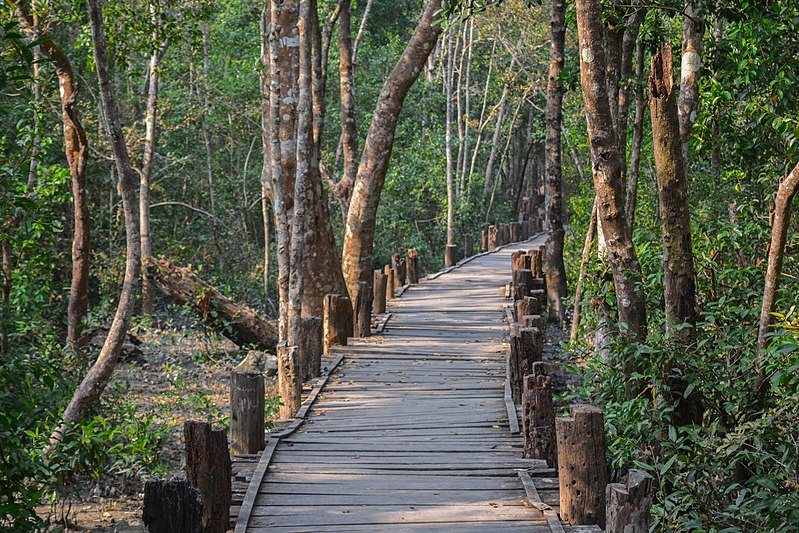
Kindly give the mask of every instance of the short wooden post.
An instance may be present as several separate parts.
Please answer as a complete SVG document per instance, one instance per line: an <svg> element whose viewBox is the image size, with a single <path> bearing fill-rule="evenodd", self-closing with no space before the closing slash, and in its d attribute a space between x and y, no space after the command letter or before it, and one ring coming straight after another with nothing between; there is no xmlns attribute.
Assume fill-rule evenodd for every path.
<svg viewBox="0 0 799 533"><path fill-rule="evenodd" d="M282 400L279 410L280 417L285 419L294 417L296 413L300 408L301 404L302 381L301 376L301 366L298 346L294 345L290 346L284 341L277 345L276 351L277 359L278 392Z"/></svg>
<svg viewBox="0 0 799 533"><path fill-rule="evenodd" d="M531 328L519 328L513 330L510 339L509 376L512 397L515 404L520 404L521 400L524 376L532 371L532 365L534 360L540 360L540 354L536 354L536 332Z"/></svg>
<svg viewBox="0 0 799 533"><path fill-rule="evenodd" d="M400 254L393 254L392 257L392 267L394 271L395 275L395 288L400 288L406 284L407 266L406 260L402 258Z"/></svg>
<svg viewBox="0 0 799 533"><path fill-rule="evenodd" d="M197 489L202 497L203 507L201 522L203 533L226 533L228 526L230 505L232 497L231 486L231 463L228 447L226 429L212 430L210 424L204 422L186 421L184 427L186 458L186 477L189 483Z"/></svg>
<svg viewBox="0 0 799 533"><path fill-rule="evenodd" d="M303 383L319 377L321 373L321 358L324 350L323 343L323 317L309 316L301 318L301 334L298 345Z"/></svg>
<svg viewBox="0 0 799 533"><path fill-rule="evenodd" d="M540 249L533 249L528 251L528 255L530 256L530 264L529 268L531 269L533 277L536 278L541 278L544 276L543 265L543 254Z"/></svg>
<svg viewBox="0 0 799 533"><path fill-rule="evenodd" d="M510 224L510 242L519 242L521 239L521 224L518 222L514 222Z"/></svg>
<svg viewBox="0 0 799 533"><path fill-rule="evenodd" d="M517 318L525 327L537 328L542 331L544 330L544 320L542 316L538 314L534 314L530 315L523 315Z"/></svg>
<svg viewBox="0 0 799 533"><path fill-rule="evenodd" d="M488 230L482 230L481 232L480 251L482 252L486 252L489 250L488 245Z"/></svg>
<svg viewBox="0 0 799 533"><path fill-rule="evenodd" d="M543 311L546 307L547 302L547 298L545 290L541 289L534 289L527 292L529 296L537 299L539 303L539 309ZM539 312L536 314L540 314L540 310Z"/></svg>
<svg viewBox="0 0 799 533"><path fill-rule="evenodd" d="M519 298L516 298L517 300L529 295L529 291L538 287L534 287L534 279L530 269L518 269L513 272L512 277L515 288L524 285L526 291L519 290Z"/></svg>
<svg viewBox="0 0 799 533"><path fill-rule="evenodd" d="M445 251L445 267L449 268L455 266L458 260L458 250L457 245L453 244L447 244Z"/></svg>
<svg viewBox="0 0 799 533"><path fill-rule="evenodd" d="M373 296L373 289L366 281L360 281L358 293L356 300L355 315L355 327L354 336L362 338L371 336L371 320Z"/></svg>
<svg viewBox="0 0 799 533"><path fill-rule="evenodd" d="M524 386L522 396L522 419L524 443L524 458L544 459L551 468L557 465L557 449L555 435L555 414L552 397L552 390L549 376L528 374L524 378Z"/></svg>
<svg viewBox="0 0 799 533"><path fill-rule="evenodd" d="M605 528L605 490L607 483L607 471L603 412L600 408L589 405L576 404L571 406L570 416L556 418L557 451L560 488L560 512L562 519L570 525L595 525Z"/></svg>
<svg viewBox="0 0 799 533"><path fill-rule="evenodd" d="M494 251L498 246L498 229L495 225L488 226L487 235L487 251Z"/></svg>
<svg viewBox="0 0 799 533"><path fill-rule="evenodd" d="M230 389L230 441L231 449L234 455L254 454L264 449L265 445L265 394L263 373L258 371L238 371L234 370L231 374Z"/></svg>
<svg viewBox="0 0 799 533"><path fill-rule="evenodd" d="M325 296L324 305L324 353L328 355L330 346L338 345L347 346L347 339L353 335L353 308L350 300L348 297L336 294L329 294Z"/></svg>
<svg viewBox="0 0 799 533"><path fill-rule="evenodd" d="M525 296L515 302L515 315L517 320L521 322L524 316L539 314L541 308L539 300L537 297Z"/></svg>
<svg viewBox="0 0 799 533"><path fill-rule="evenodd" d="M516 251L511 254L511 271L514 272L520 269L530 269L530 256L524 252L520 251Z"/></svg>
<svg viewBox="0 0 799 533"><path fill-rule="evenodd" d="M523 242L524 241L528 240L530 236L529 229L529 222L528 220L524 220L520 225L521 238Z"/></svg>
<svg viewBox="0 0 799 533"><path fill-rule="evenodd" d="M407 276L409 284L418 284L420 272L419 267L418 252L415 248L407 250Z"/></svg>
<svg viewBox="0 0 799 533"><path fill-rule="evenodd" d="M386 288L386 301L387 303L395 298L395 286L394 284L395 278L393 269L389 265L385 265L384 269L384 273L387 277Z"/></svg>
<svg viewBox="0 0 799 533"><path fill-rule="evenodd" d="M511 242L510 235L510 224L503 224L503 245L507 245Z"/></svg>
<svg viewBox="0 0 799 533"><path fill-rule="evenodd" d="M626 483L612 483L607 485L606 492L607 505L606 510L607 524L606 533L648 533L652 522L651 509L654 493L654 480L652 476L641 470L633 469L628 472Z"/></svg>
<svg viewBox="0 0 799 533"><path fill-rule="evenodd" d="M374 300L373 303L373 312L375 315L384 314L386 311L386 288L387 278L383 271L378 269L379 270L374 270L373 289Z"/></svg>
<svg viewBox="0 0 799 533"><path fill-rule="evenodd" d="M192 486L187 480L175 477L171 479L159 479L146 482L144 487L143 520L145 526L150 533L201 533L201 517L203 510L202 497L198 489Z"/></svg>
<svg viewBox="0 0 799 533"><path fill-rule="evenodd" d="M467 234L464 238L464 258L470 257L474 255L474 239L471 234Z"/></svg>

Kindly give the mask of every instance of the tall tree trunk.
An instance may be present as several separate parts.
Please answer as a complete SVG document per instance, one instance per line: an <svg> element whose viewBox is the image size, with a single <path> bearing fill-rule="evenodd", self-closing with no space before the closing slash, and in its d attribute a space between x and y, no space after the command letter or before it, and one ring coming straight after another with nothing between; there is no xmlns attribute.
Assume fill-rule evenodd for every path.
<svg viewBox="0 0 799 533"><path fill-rule="evenodd" d="M546 212L549 225L549 237L547 241L546 256L547 270L546 270L549 319L555 320L562 326L565 316L563 299L567 294L567 282L563 255L565 232L563 224L561 137L563 95L565 91L560 76L564 63L565 31L565 6L563 0L552 0L551 29L552 40L551 45L547 95L546 122L546 155L545 166L547 194L546 199Z"/></svg>
<svg viewBox="0 0 799 533"><path fill-rule="evenodd" d="M494 42L489 60L489 66L483 93L483 99L480 116L476 142L473 151L467 179L467 195L471 195L471 186L474 169L482 142L483 132L487 124L488 120L484 120L488 102L488 96L493 69L496 44Z"/></svg>
<svg viewBox="0 0 799 533"><path fill-rule="evenodd" d="M622 167L623 183L627 183L627 138L630 88L632 84L632 78L636 47L642 16L638 10L626 17L626 28L622 38L620 68L620 83L618 91L618 111L617 126L618 144Z"/></svg>
<svg viewBox="0 0 799 533"><path fill-rule="evenodd" d="M343 214L345 217L352 194L352 188L356 178L358 167L357 159L358 155L358 139L356 127L355 104L355 88L353 74L353 47L351 35L351 0L344 0L341 4L339 28L339 59L340 94L341 108L340 113L342 133L342 143L344 163L344 175L337 185L337 196L341 204Z"/></svg>
<svg viewBox="0 0 799 533"><path fill-rule="evenodd" d="M773 318L771 314L775 311L777 291L779 287L791 213L791 203L799 191L799 164L797 164L786 178L780 183L775 201L775 205L773 217L771 242L769 247L764 292L760 316L757 346L759 353L764 353L768 345L768 334ZM762 368L757 367L762 379Z"/></svg>
<svg viewBox="0 0 799 533"><path fill-rule="evenodd" d="M261 47L259 76L261 95L261 136L263 152L262 169L260 177L261 183L261 202L264 240L263 273L263 287L265 300L270 303L269 279L270 257L270 220L269 205L272 199L271 153L270 134L270 97L269 93L270 87L269 54L269 26L270 18L269 3L265 2L261 13L260 22L260 43Z"/></svg>
<svg viewBox="0 0 799 533"><path fill-rule="evenodd" d="M126 267L123 285L115 315L99 356L78 387L62 416L62 422L51 436L49 450L53 449L62 439L70 426L83 418L102 393L112 374L128 330L129 320L134 308L141 263L138 206L136 200L136 181L132 170L123 132L120 115L112 87L112 81L109 73L103 25L101 0L88 0L91 35L94 51L94 57L98 80L101 106L106 120L118 175L124 213L126 234Z"/></svg>
<svg viewBox="0 0 799 533"><path fill-rule="evenodd" d="M469 151L469 147L471 100L471 75L472 49L474 45L474 20L470 19L468 23L469 29L469 36L468 47L466 57L466 71L464 89L465 93L464 102L464 115L463 119L464 125L463 154L463 160L461 165L459 189L461 196L461 204L465 199L467 162Z"/></svg>
<svg viewBox="0 0 799 533"><path fill-rule="evenodd" d="M627 200L626 205L628 222L631 230L634 228L635 214L637 201L638 183L640 172L640 157L644 131L645 105L646 100L643 86L640 82L643 78L644 46L639 38L636 48L636 54L635 75L636 79L635 100L636 104L631 149L629 173L627 183Z"/></svg>
<svg viewBox="0 0 799 533"><path fill-rule="evenodd" d="M641 340L646 336L646 307L642 284L642 275L625 212L625 189L622 181L620 156L608 96L605 53L603 46L603 35L601 5L600 0L577 0L576 6L580 53L581 82L591 148L593 173L598 206L598 218L604 234L616 292L620 322L627 324L627 335L630 339ZM628 374L635 370L631 364L625 369Z"/></svg>
<svg viewBox="0 0 799 533"><path fill-rule="evenodd" d="M141 250L143 266L152 255L152 244L150 230L150 202L151 182L156 139L156 126L158 95L160 80L160 64L163 51L158 45L154 45L149 62L148 69L147 105L145 119L145 140L140 180L140 194L139 198L141 242ZM142 314L146 317L151 317L153 313L154 288L152 282L148 277L146 269L142 268L143 275L141 296L142 300ZM156 43L159 36L159 20L155 6L151 2L150 9L152 21L154 25L153 36Z"/></svg>
<svg viewBox="0 0 799 533"><path fill-rule="evenodd" d="M206 156L206 177L209 199L209 210L212 215L212 240L221 261L222 255L221 248L219 242L218 227L216 213L213 167L213 148L210 128L208 122L211 110L210 97L210 32L207 22L202 28L203 62L203 72L204 110L202 120L202 130Z"/></svg>
<svg viewBox="0 0 799 533"><path fill-rule="evenodd" d="M486 167L483 193L484 197L488 192L492 185L496 152L501 132L501 127L504 117L506 104L510 86L506 83L503 87L503 91L501 97L492 139L492 144ZM515 61L511 61L510 71L512 74ZM516 112L518 114L518 107ZM514 121L515 123L515 114Z"/></svg>
<svg viewBox="0 0 799 533"><path fill-rule="evenodd" d="M393 146L395 130L404 99L421 72L428 56L432 50L440 31L440 25L435 22L441 7L441 0L428 0L426 7L408 44L399 61L387 78L380 93L366 140L357 176L346 224L342 261L347 287L351 296L356 295L359 281L368 281L372 273L371 263L377 210Z"/></svg>
<svg viewBox="0 0 799 533"><path fill-rule="evenodd" d="M696 276L691 241L691 222L688 208L687 185L687 172L681 144L673 72L671 46L665 43L657 51L652 61L649 81L650 93L650 108L663 240L666 327L668 333L688 345L694 338L694 327L681 327L696 322Z"/></svg>
<svg viewBox="0 0 799 533"><path fill-rule="evenodd" d="M447 245L451 245L455 243L454 227L454 205L455 201L452 138L453 100L454 64L454 48L452 45L452 32L448 35L447 62L445 77L446 89L446 122L445 133L446 170L447 206Z"/></svg>
<svg viewBox="0 0 799 533"><path fill-rule="evenodd" d="M704 31L705 0L685 0L680 86L678 107L679 119L679 128L684 161L688 161L688 147L689 139L696 117L696 112L700 98L698 82L701 66L702 42Z"/></svg>
<svg viewBox="0 0 799 533"><path fill-rule="evenodd" d="M577 285L575 292L572 325L571 323L570 339L572 342L576 341L579 332L580 314L580 308L581 304L583 283L586 275L587 266L596 231L597 213L597 206L595 198L590 216L589 225L585 238L582 253Z"/></svg>

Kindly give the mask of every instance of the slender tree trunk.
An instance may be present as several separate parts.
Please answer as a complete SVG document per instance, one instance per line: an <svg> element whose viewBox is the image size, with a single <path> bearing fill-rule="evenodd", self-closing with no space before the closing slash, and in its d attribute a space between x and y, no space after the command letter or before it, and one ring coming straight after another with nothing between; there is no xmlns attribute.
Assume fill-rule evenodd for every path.
<svg viewBox="0 0 799 533"><path fill-rule="evenodd" d="M203 55L203 73L204 109L202 121L202 130L204 143L206 154L206 177L209 199L209 210L212 215L212 240L215 248L219 254L220 261L223 255L219 243L218 227L216 213L213 167L213 147L210 129L208 122L210 115L211 108L209 91L210 89L210 31L206 22L202 27Z"/></svg>
<svg viewBox="0 0 799 533"><path fill-rule="evenodd" d="M3 279L0 297L0 353L6 354L9 349L9 340L11 320L10 305L10 298L13 285L13 265L11 245L7 239L0 243L2 250L2 275Z"/></svg>
<svg viewBox="0 0 799 533"><path fill-rule="evenodd" d="M447 207L447 245L451 245L455 243L454 229L454 205L455 201L452 139L453 99L454 63L454 50L452 44L451 32L448 41L448 52L446 72L446 131L445 135L446 167Z"/></svg>
<svg viewBox="0 0 799 533"><path fill-rule="evenodd" d="M393 145L395 130L404 99L421 72L427 58L434 46L440 31L440 25L435 22L441 7L441 0L428 0L421 18L402 56L386 80L379 96L362 155L346 225L342 260L346 283L350 295L356 295L359 281L368 281L372 273L372 254L377 211Z"/></svg>
<svg viewBox="0 0 799 533"><path fill-rule="evenodd" d="M488 121L484 119L488 101L488 95L494 63L494 59L496 44L493 44L492 51L489 60L489 66L486 78L483 95L483 103L482 103L476 142L473 151L467 179L467 195L471 195L471 186L474 169L482 141L483 132Z"/></svg>
<svg viewBox="0 0 799 533"><path fill-rule="evenodd" d="M684 160L688 162L688 142L696 117L696 112L700 98L698 82L701 66L702 44L704 29L705 0L685 0L681 71L681 76L678 107L680 135Z"/></svg>
<svg viewBox="0 0 799 533"><path fill-rule="evenodd" d="M604 234L616 292L620 322L627 324L627 335L630 339L641 340L646 336L646 308L642 285L642 276L625 211L625 188L622 181L620 157L608 96L605 53L603 46L603 37L601 4L599 0L577 0L576 6L580 53L581 82L591 148L595 189L597 196L598 211L597 215ZM631 364L625 369L629 376L634 370Z"/></svg>
<svg viewBox="0 0 799 533"><path fill-rule="evenodd" d="M671 46L665 43L657 51L652 61L649 83L650 91L650 108L663 240L666 327L668 333L688 345L694 338L694 327L682 327L685 323L694 324L696 320L696 276L691 241L691 222L688 208L687 185L687 172L681 144L673 72Z"/></svg>
<svg viewBox="0 0 799 533"><path fill-rule="evenodd" d="M483 194L486 195L491 187L493 180L494 165L497 147L499 143L499 139L501 134L501 127L504 117L507 99L509 91L509 85L506 83L503 88L502 96L501 97L492 139L492 144L486 167ZM511 61L510 72L512 73L514 64L514 60ZM518 113L518 107L515 113Z"/></svg>
<svg viewBox="0 0 799 533"><path fill-rule="evenodd" d="M786 178L780 183L775 201L775 205L773 217L771 242L769 247L764 292L760 316L757 346L760 353L764 353L768 345L768 334L773 318L772 314L776 308L776 297L779 286L788 231L790 226L791 208L791 203L799 191L799 163ZM762 368L758 367L758 373L762 375Z"/></svg>
<svg viewBox="0 0 799 533"><path fill-rule="evenodd" d="M136 181L132 170L123 132L120 115L112 87L112 81L109 73L103 25L101 0L89 0L88 5L95 64L99 83L101 107L106 120L118 175L125 219L126 237L126 266L123 286L115 315L100 354L77 389L62 416L63 423L51 434L49 451L61 442L70 426L83 418L94 403L101 395L113 372L127 332L130 318L134 307L140 273L141 259L138 207L136 200Z"/></svg>
<svg viewBox="0 0 799 533"><path fill-rule="evenodd" d="M622 38L620 68L620 82L618 90L618 117L617 121L618 149L621 156L623 183L627 183L627 138L630 88L632 84L632 78L636 47L642 16L638 10L627 16L625 30Z"/></svg>
<svg viewBox="0 0 799 533"><path fill-rule="evenodd" d="M564 63L565 31L565 6L563 0L553 0L551 19L551 44L547 96L546 121L546 157L545 166L547 194L546 199L546 212L549 225L549 237L546 250L546 270L549 319L555 320L562 326L565 316L563 299L567 294L567 283L563 256L565 232L563 225L562 176L561 141L562 111L563 96L565 91L560 76Z"/></svg>
<svg viewBox="0 0 799 533"><path fill-rule="evenodd" d="M469 151L469 144L471 109L471 73L472 51L474 43L474 20L470 19L469 24L469 36L468 47L466 57L466 71L464 91L465 91L464 120L463 160L461 165L459 189L461 196L461 201L463 204L466 187L466 180L467 162Z"/></svg>
<svg viewBox="0 0 799 533"><path fill-rule="evenodd" d="M261 50L259 75L261 95L261 136L263 152L262 169L260 178L261 182L261 201L264 243L263 270L263 281L264 297L267 302L271 301L269 287L270 249L270 218L269 207L272 197L272 192L270 128L270 97L269 92L270 88L269 53L269 24L270 18L269 3L265 2L261 13L260 24L260 38Z"/></svg>
<svg viewBox="0 0 799 533"><path fill-rule="evenodd" d="M643 85L638 83L635 90L635 114L633 128L633 135L631 147L630 166L627 184L627 199L626 203L627 215L631 232L634 227L635 215L637 200L638 184L640 172L640 159L644 130L645 106L646 102ZM636 60L635 73L636 81L640 82L643 78L644 48L639 38L636 49Z"/></svg>
<svg viewBox="0 0 799 533"><path fill-rule="evenodd" d="M596 231L597 213L596 198L593 204L589 222L589 227L587 231L581 257L580 269L574 299L573 316L570 334L570 339L572 342L576 341L579 332L580 314L580 309L582 297L582 290L588 263Z"/></svg>
<svg viewBox="0 0 799 533"><path fill-rule="evenodd" d="M344 164L344 175L337 185L337 196L341 204L343 216L346 216L352 194L352 188L356 178L358 167L358 139L356 127L355 104L355 95L353 55L353 47L351 35L351 0L344 0L341 4L339 28L339 59L340 94L341 108L340 113L342 133L342 141Z"/></svg>
<svg viewBox="0 0 799 533"><path fill-rule="evenodd" d="M358 53L363 37L365 29L370 13L372 5L373 0L367 0L367 1L356 38L353 47L353 67L357 66L357 59Z"/></svg>

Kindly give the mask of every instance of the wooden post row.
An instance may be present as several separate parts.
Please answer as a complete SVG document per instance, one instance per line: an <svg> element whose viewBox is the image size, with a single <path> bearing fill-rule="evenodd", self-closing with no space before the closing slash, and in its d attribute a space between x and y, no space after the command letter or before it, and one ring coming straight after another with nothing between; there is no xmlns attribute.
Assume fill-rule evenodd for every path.
<svg viewBox="0 0 799 533"><path fill-rule="evenodd" d="M355 320L354 337L364 338L371 336L371 320L373 297L373 289L366 281L360 281L358 293L356 300L355 313Z"/></svg>
<svg viewBox="0 0 799 533"><path fill-rule="evenodd" d="M202 422L186 421L184 427L186 454L186 464L185 468L187 481L198 490L202 498L201 530L205 533L224 533L228 530L229 513L232 496L231 472L231 463L228 447L226 429L212 430L210 424Z"/></svg>
<svg viewBox="0 0 799 533"><path fill-rule="evenodd" d="M551 380L548 376L533 373L524 376L524 386L522 394L522 422L524 442L524 457L545 460L550 467L557 467L557 449L555 435L555 413L553 404Z"/></svg>
<svg viewBox="0 0 799 533"><path fill-rule="evenodd" d="M234 370L231 374L230 389L230 446L234 455L254 454L264 449L265 445L265 390L263 373L259 371L238 371Z"/></svg>
<svg viewBox="0 0 799 533"><path fill-rule="evenodd" d="M386 288L387 278L382 270L376 269L378 270L374 270L373 289L374 300L373 303L373 311L375 315L384 314L386 311Z"/></svg>
<svg viewBox="0 0 799 533"><path fill-rule="evenodd" d="M510 340L509 373L509 378L512 397L515 404L520 404L522 393L524 376L532 371L532 366L535 361L540 361L543 353L543 337L541 331L535 328L518 328L518 332L513 330Z"/></svg>
<svg viewBox="0 0 799 533"><path fill-rule="evenodd" d="M560 510L561 518L570 525L597 525L604 529L606 520L605 495L607 482L606 449L603 414L601 409L590 405L576 404L571 406L570 416L556 418L557 453L560 491Z"/></svg>
<svg viewBox="0 0 799 533"><path fill-rule="evenodd" d="M329 294L325 296L324 305L324 353L328 355L330 347L335 345L346 346L348 337L353 336L353 308L350 299L346 296L335 294Z"/></svg>
<svg viewBox="0 0 799 533"><path fill-rule="evenodd" d="M420 272L419 267L418 252L415 248L407 250L407 280L409 284L418 284Z"/></svg>

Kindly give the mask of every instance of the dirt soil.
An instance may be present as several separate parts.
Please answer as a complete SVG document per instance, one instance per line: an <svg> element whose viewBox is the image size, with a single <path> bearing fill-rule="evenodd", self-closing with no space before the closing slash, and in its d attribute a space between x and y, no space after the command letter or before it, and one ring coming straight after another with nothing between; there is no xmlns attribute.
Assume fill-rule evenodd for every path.
<svg viewBox="0 0 799 533"><path fill-rule="evenodd" d="M162 439L159 458L165 470L164 477L183 476L184 454L182 432L184 420L199 420L226 423L229 409L229 373L244 355L232 342L211 333L171 326L134 332L142 342L133 354L127 354L118 365L105 396L112 402L123 401L134 402L140 415L154 414L154 421L169 432L169 438ZM143 484L140 478L126 475L106 475L95 481L88 478L76 480L55 505L39 507L38 514L50 521L51 531L112 532L146 532L142 520ZM274 393L275 383L267 379L267 397Z"/></svg>

